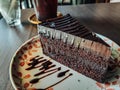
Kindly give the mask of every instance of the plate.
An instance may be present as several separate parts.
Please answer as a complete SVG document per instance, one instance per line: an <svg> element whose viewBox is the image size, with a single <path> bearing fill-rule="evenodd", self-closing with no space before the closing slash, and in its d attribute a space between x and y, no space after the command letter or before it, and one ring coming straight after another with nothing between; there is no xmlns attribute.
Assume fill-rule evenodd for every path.
<svg viewBox="0 0 120 90"><path fill-rule="evenodd" d="M33 16L32 14L29 18L28 16L28 21L32 23L33 24L39 24L43 22L41 21L39 21L34 13ZM62 15L62 13L61 12L57 12L57 17L61 17Z"/></svg>
<svg viewBox="0 0 120 90"><path fill-rule="evenodd" d="M78 73L71 69L63 65L58 63L42 53L42 48L40 43L39 36L36 36L32 38L24 43L15 53L11 61L9 71L10 78L12 85L13 86L15 90L120 90L120 78L119 71L114 78L114 79L109 82L104 83L104 84L97 82L92 79L85 76L79 73ZM116 43L104 36L97 34L100 37L111 46L112 46L112 54L114 58L116 58L120 59L120 48ZM40 62L39 63L39 64L36 63ZM49 67L47 66L50 65Z"/></svg>

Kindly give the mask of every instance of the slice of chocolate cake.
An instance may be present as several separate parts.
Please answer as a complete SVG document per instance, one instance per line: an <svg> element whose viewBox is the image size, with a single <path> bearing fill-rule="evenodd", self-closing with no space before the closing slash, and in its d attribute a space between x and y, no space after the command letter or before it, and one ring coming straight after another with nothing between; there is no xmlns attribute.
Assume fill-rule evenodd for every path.
<svg viewBox="0 0 120 90"><path fill-rule="evenodd" d="M47 55L55 60L60 63L70 68L91 78L100 82L104 82L109 75L110 71L114 69L110 63L112 61L113 61L111 57L111 51L109 45L104 42L103 40L96 36L96 34L95 34L89 30L84 26L80 24L80 22L68 15L62 17L49 20L45 22L40 25L38 25L38 28L41 42L43 49L43 53Z"/></svg>

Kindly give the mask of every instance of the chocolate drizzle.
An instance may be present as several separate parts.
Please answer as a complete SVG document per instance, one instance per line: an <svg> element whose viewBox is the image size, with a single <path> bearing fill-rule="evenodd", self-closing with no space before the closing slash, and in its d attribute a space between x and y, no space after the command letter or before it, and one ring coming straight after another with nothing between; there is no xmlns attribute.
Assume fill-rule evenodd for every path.
<svg viewBox="0 0 120 90"><path fill-rule="evenodd" d="M48 74L40 78L36 78L31 80L30 83L33 84L37 83L40 79L44 78L52 74L53 74L58 71L62 69L61 68L60 66L59 68L55 69L55 71ZM37 75L36 74L36 76L37 76Z"/></svg>
<svg viewBox="0 0 120 90"><path fill-rule="evenodd" d="M73 75L71 72L69 75L65 77L61 80L54 84L46 88L45 89L45 90L56 85L60 83L69 77Z"/></svg>
<svg viewBox="0 0 120 90"><path fill-rule="evenodd" d="M54 86L60 83L74 74L71 73L65 77L61 80L57 82L56 83L51 85L44 89L35 89L38 90L45 90L49 89L49 88Z"/></svg>
<svg viewBox="0 0 120 90"><path fill-rule="evenodd" d="M38 76L46 73L54 71L58 71L61 70L61 67L58 68L49 70L48 71L44 70L34 75L34 76Z"/></svg>
<svg viewBox="0 0 120 90"><path fill-rule="evenodd" d="M31 67L29 67L25 70L29 70L40 67L41 66L37 66L37 65L46 61L47 60L42 58L44 57L40 57L36 56L36 57L30 60L32 62L27 65ZM44 60L41 60L42 59Z"/></svg>
<svg viewBox="0 0 120 90"><path fill-rule="evenodd" d="M51 60L44 59L44 57L37 56L33 58L29 61L31 61L28 65L29 67L25 69L28 70L32 70L37 69L41 72L39 72L35 74L34 75L35 79L34 77L33 79L29 81L32 85L38 83L39 83L40 80L53 74L61 70L61 67L54 68L57 66L50 61ZM35 89L38 90L45 90L56 85L60 83L72 75L72 73L68 73L70 74L66 76L66 73L70 71L71 70L67 70L63 71L60 71L62 72L58 73L57 77L59 78L60 77L64 77L64 78L54 84L53 84L49 86L44 89Z"/></svg>
<svg viewBox="0 0 120 90"><path fill-rule="evenodd" d="M61 72L57 75L57 77L61 77L65 76L66 73L70 71L68 70Z"/></svg>

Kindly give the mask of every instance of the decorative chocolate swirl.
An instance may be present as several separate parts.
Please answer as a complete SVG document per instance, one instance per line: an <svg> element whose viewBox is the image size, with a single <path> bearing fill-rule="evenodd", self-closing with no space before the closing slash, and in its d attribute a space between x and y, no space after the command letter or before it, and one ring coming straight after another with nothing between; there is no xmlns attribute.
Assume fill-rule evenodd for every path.
<svg viewBox="0 0 120 90"><path fill-rule="evenodd" d="M34 77L31 81L30 79L30 82L32 85L38 83L39 83L40 80L53 74L61 70L61 67L53 68L57 66L50 61L51 60L44 59L44 57L36 56L35 57L31 59L29 64L28 65L29 67L25 69L28 70L38 69L41 71L37 73L34 75L35 79ZM72 75L72 73L70 73L70 74L66 76L66 73L70 71L71 70L64 70L66 71L59 72L57 76L59 78L64 77L64 78L54 84L53 84L49 86L44 89L35 89L38 90L47 90L47 89L56 85L60 83ZM41 76L41 75L43 76L38 78L38 76ZM37 76L37 78L35 77Z"/></svg>

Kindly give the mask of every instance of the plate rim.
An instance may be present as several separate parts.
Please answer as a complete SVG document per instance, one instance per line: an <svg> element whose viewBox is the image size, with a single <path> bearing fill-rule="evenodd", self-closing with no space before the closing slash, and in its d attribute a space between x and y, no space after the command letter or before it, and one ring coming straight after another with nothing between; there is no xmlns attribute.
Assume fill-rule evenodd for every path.
<svg viewBox="0 0 120 90"><path fill-rule="evenodd" d="M12 75L12 67L14 60L14 58L19 50L25 45L29 42L35 38L39 37L39 35L35 35L37 36L34 36L26 41L22 44L21 44L19 48L17 48L17 49L13 55L10 62L9 67L9 75L11 83L14 89L17 90L17 88L14 82Z"/></svg>
<svg viewBox="0 0 120 90"><path fill-rule="evenodd" d="M39 38L39 35L35 35L37 36L34 36L29 39L20 45L19 49L18 47L17 49L13 55L10 62L9 67L9 73L10 81L12 85L12 87L16 90L17 90L17 88L14 82L12 74L12 67L14 60L14 58L19 50L29 42L36 38ZM101 36L108 39L109 40L113 42L114 42L117 47L120 47L117 43L105 36L100 34L96 33L97 36L101 38L100 36ZM104 41L103 38L102 40ZM106 40L105 42L107 43Z"/></svg>
<svg viewBox="0 0 120 90"><path fill-rule="evenodd" d="M96 33L97 36L101 38L101 36L113 42L114 42L117 47L120 47L120 45L116 43L116 42L105 36L101 34ZM102 40L104 41L103 38ZM105 42L107 43L106 40Z"/></svg>

